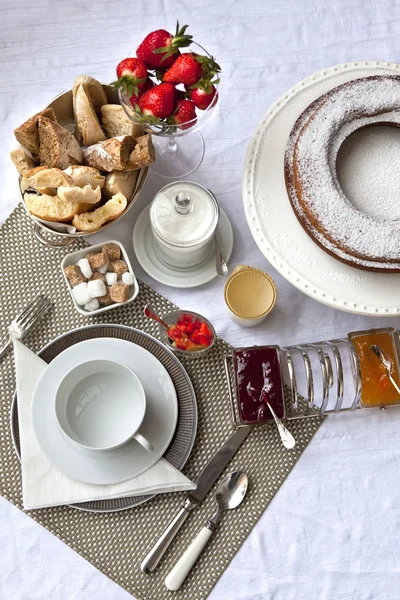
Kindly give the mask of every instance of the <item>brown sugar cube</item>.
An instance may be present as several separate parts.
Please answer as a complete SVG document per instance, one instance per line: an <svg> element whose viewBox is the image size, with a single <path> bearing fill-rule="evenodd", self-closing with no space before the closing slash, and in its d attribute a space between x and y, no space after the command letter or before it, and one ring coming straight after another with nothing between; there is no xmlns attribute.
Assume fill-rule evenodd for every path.
<svg viewBox="0 0 400 600"><path fill-rule="evenodd" d="M79 266L77 265L70 265L65 268L64 271L67 278L68 279L71 286L74 287L82 283L87 281L87 279L83 274Z"/></svg>
<svg viewBox="0 0 400 600"><path fill-rule="evenodd" d="M121 260L114 260L116 261L111 261L110 266L110 270L113 272L117 273L118 278L119 278L123 275L122 274L128 271L128 267L125 261Z"/></svg>
<svg viewBox="0 0 400 600"><path fill-rule="evenodd" d="M121 253L120 247L116 244L112 243L108 243L103 246L102 251L103 253L107 253L109 262L110 261L115 261L120 259Z"/></svg>
<svg viewBox="0 0 400 600"><path fill-rule="evenodd" d="M126 284L122 282L115 282L111 287L110 295L111 295L112 300L118 303L124 302L129 299L129 286Z"/></svg>
<svg viewBox="0 0 400 600"><path fill-rule="evenodd" d="M90 278L91 282L93 280L99 280L103 281L104 284L106 284L106 279L103 274L100 274L102 273L95 271Z"/></svg>
<svg viewBox="0 0 400 600"><path fill-rule="evenodd" d="M91 268L94 269L101 267L107 264L109 261L107 253L99 252L100 253L95 253L91 252L93 253L88 253L85 258L88 260Z"/></svg>
<svg viewBox="0 0 400 600"><path fill-rule="evenodd" d="M114 303L114 301L111 297L111 293L110 295L111 290L111 286L106 286L106 290L107 290L105 295L97 298L98 301L101 306L106 306Z"/></svg>

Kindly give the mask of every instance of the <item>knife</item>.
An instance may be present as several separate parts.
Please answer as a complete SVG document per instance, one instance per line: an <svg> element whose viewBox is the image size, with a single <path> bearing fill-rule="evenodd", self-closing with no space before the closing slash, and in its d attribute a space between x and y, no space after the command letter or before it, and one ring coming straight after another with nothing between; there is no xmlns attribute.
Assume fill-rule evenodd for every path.
<svg viewBox="0 0 400 600"><path fill-rule="evenodd" d="M251 426L243 426L238 429L223 445L214 455L196 480L196 489L188 492L186 501L175 518L170 524L158 541L142 562L141 569L144 573L149 573L153 571L159 563L175 536L195 506L202 501L223 470L230 461L251 430Z"/></svg>

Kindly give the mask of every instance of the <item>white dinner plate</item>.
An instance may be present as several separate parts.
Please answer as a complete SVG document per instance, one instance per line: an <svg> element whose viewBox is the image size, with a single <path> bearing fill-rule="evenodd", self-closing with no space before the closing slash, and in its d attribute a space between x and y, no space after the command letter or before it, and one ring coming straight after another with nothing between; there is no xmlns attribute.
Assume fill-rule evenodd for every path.
<svg viewBox="0 0 400 600"><path fill-rule="evenodd" d="M43 451L52 463L66 475L74 479L91 484L116 484L138 476L156 463L165 452L174 434L178 415L177 397L174 385L166 369L150 352L139 346L126 341L113 338L103 338L84 341L74 345L63 352L50 362L36 386L32 408L33 427L39 443ZM140 431L153 445L154 451L150 454L134 439L123 446L114 450L101 452L79 449L66 439L57 424L54 404L57 387L68 371L84 361L97 359L117 361L132 369L140 379L146 394L147 402L146 413Z"/></svg>
<svg viewBox="0 0 400 600"><path fill-rule="evenodd" d="M191 269L178 271L170 268L161 263L154 252L152 240L153 236L151 231L150 216L150 206L147 206L141 213L136 222L133 234L133 244L135 253L138 260L143 269L154 279L159 282L172 287L181 288L192 288L209 282L217 276L216 269L216 260L214 251L208 261L198 267ZM228 263L233 249L233 231L229 220L225 212L220 207L220 216L217 228L217 235L222 254Z"/></svg>
<svg viewBox="0 0 400 600"><path fill-rule="evenodd" d="M321 249L305 232L293 212L286 190L284 174L284 153L290 132L297 118L310 103L336 86L354 79L375 75L400 74L400 65L381 61L361 61L328 68L305 79L290 90L274 104L266 114L251 140L246 157L243 178L243 199L245 212L249 227L258 246L270 263L294 286L317 301L338 309L365 315L393 316L400 314L400 274L393 273L389 274L364 271L342 263Z"/></svg>

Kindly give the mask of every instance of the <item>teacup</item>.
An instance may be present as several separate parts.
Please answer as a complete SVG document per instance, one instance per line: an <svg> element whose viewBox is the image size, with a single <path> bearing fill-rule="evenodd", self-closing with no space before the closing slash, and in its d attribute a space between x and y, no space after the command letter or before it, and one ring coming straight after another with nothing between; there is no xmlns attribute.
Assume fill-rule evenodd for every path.
<svg viewBox="0 0 400 600"><path fill-rule="evenodd" d="M133 438L148 452L153 452L153 447L149 441L138 432L145 415L146 401L144 389L139 379L131 369L119 363L107 360L94 360L83 363L69 371L62 380L56 393L55 406L56 419L62 432L74 444L88 450L106 451L118 448Z"/></svg>

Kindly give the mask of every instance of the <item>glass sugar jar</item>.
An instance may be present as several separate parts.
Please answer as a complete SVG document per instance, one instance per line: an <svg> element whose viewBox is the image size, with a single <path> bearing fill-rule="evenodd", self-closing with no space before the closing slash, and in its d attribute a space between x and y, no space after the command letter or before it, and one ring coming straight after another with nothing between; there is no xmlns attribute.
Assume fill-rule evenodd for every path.
<svg viewBox="0 0 400 600"><path fill-rule="evenodd" d="M150 209L150 218L153 237L153 248L158 259L167 266L176 270L191 269L201 265L208 259L214 248L214 234L218 223L219 209L217 202L213 194L201 185L188 181L177 181L167 185L160 190L153 199Z"/></svg>

